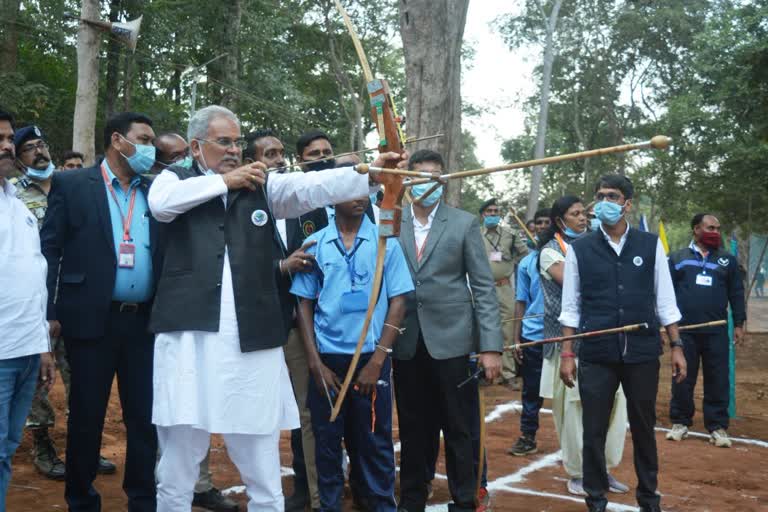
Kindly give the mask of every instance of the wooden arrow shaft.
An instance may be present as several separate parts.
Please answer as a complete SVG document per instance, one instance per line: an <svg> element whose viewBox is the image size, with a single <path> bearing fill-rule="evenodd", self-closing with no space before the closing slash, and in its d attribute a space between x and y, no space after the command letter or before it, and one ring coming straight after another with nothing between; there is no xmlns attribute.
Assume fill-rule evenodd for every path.
<svg viewBox="0 0 768 512"><path fill-rule="evenodd" d="M547 157L485 168L455 172L442 175L446 179L455 179L483 175L517 169L554 164L564 162L636 150L653 148L654 149L666 149L671 141L668 137L659 135L654 137L649 141L632 144L627 144L572 153ZM426 182L429 180L419 180L409 183L410 186Z"/></svg>

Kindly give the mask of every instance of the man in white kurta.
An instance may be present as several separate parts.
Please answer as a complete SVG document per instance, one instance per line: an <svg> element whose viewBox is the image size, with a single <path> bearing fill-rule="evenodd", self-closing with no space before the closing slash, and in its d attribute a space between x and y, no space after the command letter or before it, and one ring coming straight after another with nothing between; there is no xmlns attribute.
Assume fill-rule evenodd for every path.
<svg viewBox="0 0 768 512"><path fill-rule="evenodd" d="M278 442L280 429L293 429L299 427L299 416L281 346L247 352L242 351L235 298L239 283L234 283L229 248L225 246L223 268L220 281L221 299L218 332L191 331L159 332L155 343L153 421L157 426L161 457L158 467L158 512L189 511L199 464L208 449L210 433L222 434L230 457L239 470L249 498L248 510L283 512L283 503ZM264 182L263 163L240 167L240 126L234 114L221 107L208 107L196 113L191 120L188 134L199 175L182 179L173 171L165 170L155 180L149 194L150 209L158 222L171 223L179 216L219 196L226 205L230 192L255 188ZM369 195L368 178L347 168L308 174L270 174L265 186L268 207L275 218L293 218L319 207ZM253 224L259 225L260 220L254 211Z"/></svg>

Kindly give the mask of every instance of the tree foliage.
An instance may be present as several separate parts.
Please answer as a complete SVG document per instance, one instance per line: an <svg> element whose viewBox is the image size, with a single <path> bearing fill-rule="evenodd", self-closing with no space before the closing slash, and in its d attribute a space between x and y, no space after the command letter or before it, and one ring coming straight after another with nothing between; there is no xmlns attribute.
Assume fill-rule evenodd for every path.
<svg viewBox="0 0 768 512"><path fill-rule="evenodd" d="M546 171L541 195L546 205L564 192L590 197L596 179L604 173L623 172L633 179L639 196L635 203L654 222L661 218L684 225L696 211L709 210L719 215L725 226L750 230L768 229L768 178L766 172L768 154L768 1L684 0L673 2L614 0L568 0L563 3L562 23L557 32L557 53L554 65L547 141L548 155L646 140L658 132L673 137L674 147L667 153L621 155L561 164ZM511 48L542 43L539 1L529 0L520 15L500 18L499 27ZM504 144L503 155L507 160L529 159L533 152L533 129L538 98L534 95L526 104L529 120L527 133Z"/></svg>
<svg viewBox="0 0 768 512"><path fill-rule="evenodd" d="M111 111L132 110L146 113L153 118L157 131L183 131L189 114L192 83L197 80L196 107L214 103L223 104L238 113L246 130L265 127L276 129L290 147L301 133L314 127L328 132L340 152L363 143L350 134L359 127L366 133L373 127L366 106L359 121L350 119L350 106L365 92L363 77L349 37L330 0L227 0L222 2L163 0L102 0L102 19L129 20L144 15L136 53L132 54L107 34L101 48L98 132ZM75 48L77 22L63 18L65 13L78 14L79 2L71 0L3 0L7 4L19 4L18 15L13 22L0 24L2 42L17 37L17 46L0 45L3 62L13 49L19 55L14 69L3 68L0 77L3 94L0 105L17 115L19 124L37 123L46 131L56 157L71 146L77 67ZM348 8L363 42L375 73L386 76L398 95L403 89L402 51L397 43L397 6L358 0ZM338 72L348 78L352 91L341 86ZM195 68L221 54L226 55L195 72ZM336 75L332 69L334 58L339 67Z"/></svg>

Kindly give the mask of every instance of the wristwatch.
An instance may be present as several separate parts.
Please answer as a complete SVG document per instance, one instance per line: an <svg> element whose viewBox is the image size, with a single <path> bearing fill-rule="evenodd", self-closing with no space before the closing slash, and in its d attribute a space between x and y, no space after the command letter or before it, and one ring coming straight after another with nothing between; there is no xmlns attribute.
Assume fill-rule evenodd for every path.
<svg viewBox="0 0 768 512"><path fill-rule="evenodd" d="M670 343L670 347L673 348L683 348L683 343L681 339L676 339L678 340L671 340Z"/></svg>

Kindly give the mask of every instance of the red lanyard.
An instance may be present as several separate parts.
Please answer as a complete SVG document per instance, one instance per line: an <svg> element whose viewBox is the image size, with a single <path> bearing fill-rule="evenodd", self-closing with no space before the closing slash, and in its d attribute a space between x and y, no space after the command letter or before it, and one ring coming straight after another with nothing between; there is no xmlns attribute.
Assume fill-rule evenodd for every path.
<svg viewBox="0 0 768 512"><path fill-rule="evenodd" d="M417 261L420 262L423 253L427 243L428 235L426 236L420 248L418 245L416 246L417 252Z"/></svg>
<svg viewBox="0 0 768 512"><path fill-rule="evenodd" d="M126 242L131 241L130 232L131 223L132 219L137 191L137 187L134 187L131 193L129 207L127 216L124 215L114 189L108 177L104 164L102 164L101 167L102 176L120 214L123 224L123 241Z"/></svg>

